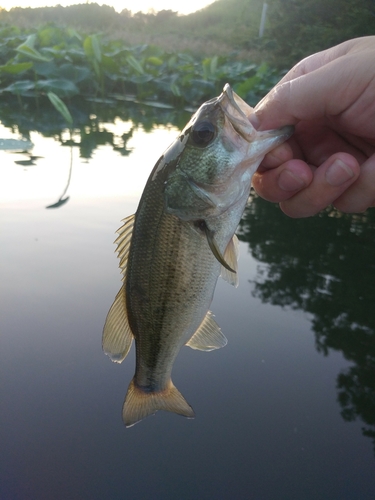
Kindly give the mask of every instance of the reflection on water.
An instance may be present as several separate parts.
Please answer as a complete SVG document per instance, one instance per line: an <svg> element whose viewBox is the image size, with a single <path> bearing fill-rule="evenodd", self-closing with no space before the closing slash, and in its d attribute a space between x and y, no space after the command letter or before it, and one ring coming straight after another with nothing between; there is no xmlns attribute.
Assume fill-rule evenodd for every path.
<svg viewBox="0 0 375 500"><path fill-rule="evenodd" d="M75 133L72 139L66 132L66 123L63 117L52 107L40 107L33 101L28 101L27 105L20 105L15 98L9 97L6 103L2 103L1 112L1 121L3 125L12 129L17 128L24 140L29 139L31 132L38 132L45 137L52 137L64 145L74 145L80 149L80 157L89 159L100 146L110 145L117 152L124 156L130 154L132 147L127 146L135 128L141 126L144 131L152 131L156 125L172 126L182 129L191 113L155 105L137 104L130 102L109 101L104 105L99 102L90 102L72 99L68 105L73 119Z"/></svg>
<svg viewBox="0 0 375 500"><path fill-rule="evenodd" d="M350 421L360 418L364 422L363 434L372 438L375 452L375 309L373 305L375 294L375 210L369 210L364 214L344 215L331 208L314 218L298 220L287 218L277 207L255 196L245 213L239 229L239 238L248 243L252 254L259 262L258 271L253 283L253 294L264 302L306 311L310 314L317 350L327 356L330 350L339 350L353 365L340 373L337 378L338 400L342 408L341 414L345 420Z"/></svg>
<svg viewBox="0 0 375 500"><path fill-rule="evenodd" d="M0 137L13 140L23 137L34 144L33 149L0 151L0 294L0 443L0 500L62 500L142 498L146 500L287 499L373 500L375 492L374 465L371 446L374 439L374 212L359 216L339 216L334 212L303 221L290 220L270 204L254 198L240 226L239 288L234 289L219 279L212 307L229 345L208 355L182 348L172 373L176 384L193 404L198 418L187 421L164 413L126 431L118 407L134 370L134 353L121 365L111 364L101 351L101 337L104 319L118 287L119 275L113 240L122 218L133 213L154 162L176 136L176 130L187 122L186 114L127 103L122 108L76 105L72 112L77 125L71 138L58 114L32 110L27 114L9 102L8 112L1 116ZM59 204L60 210L46 210L46 206Z"/></svg>
<svg viewBox="0 0 375 500"><path fill-rule="evenodd" d="M64 198L65 195L68 190L70 184L72 172L73 162L73 145L71 145L70 150L70 161L68 175L66 184L63 191L58 200L54 203L46 206L47 209L56 208L58 208L64 205L69 200L69 196L68 196Z"/></svg>

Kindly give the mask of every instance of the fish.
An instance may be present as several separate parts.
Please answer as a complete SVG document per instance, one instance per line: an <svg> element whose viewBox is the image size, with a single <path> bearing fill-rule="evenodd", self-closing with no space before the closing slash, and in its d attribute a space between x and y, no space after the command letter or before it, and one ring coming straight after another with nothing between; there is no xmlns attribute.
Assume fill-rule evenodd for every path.
<svg viewBox="0 0 375 500"><path fill-rule="evenodd" d="M219 275L233 286L238 286L238 241L235 232L249 198L252 176L266 153L290 137L294 127L286 126L277 130L257 131L250 120L255 111L226 84L221 95L204 103L192 117L183 130L156 163L147 181L135 214L125 218L115 241L123 277L123 283L107 315L103 331L102 348L112 361L120 363L125 359L135 338L136 369L124 400L122 416L127 428L160 410L169 411L192 419L195 415L193 409L174 385L171 378L172 368L180 350L184 344L195 350L208 351L224 347L228 342L209 309Z"/></svg>

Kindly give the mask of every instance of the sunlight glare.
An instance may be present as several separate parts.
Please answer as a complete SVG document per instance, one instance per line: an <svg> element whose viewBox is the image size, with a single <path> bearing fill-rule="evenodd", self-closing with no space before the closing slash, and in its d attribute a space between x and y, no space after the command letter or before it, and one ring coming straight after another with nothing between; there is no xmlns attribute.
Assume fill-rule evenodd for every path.
<svg viewBox="0 0 375 500"><path fill-rule="evenodd" d="M91 199L120 196L135 199L139 199L149 175L156 162L178 134L178 129L156 126L149 134L140 127L135 129L127 144L127 149L131 150L130 156L123 156L119 153L114 152L111 145L99 146L89 160L80 157L78 147L62 146L52 138L46 138L35 132L30 133L30 138L34 145L29 154L0 151L0 205L4 207L9 204L16 205L42 200L46 205L59 198L65 187L69 174L70 158L73 153L73 165L70 185L66 195L76 199ZM117 137L129 129L129 123L118 120L116 125L107 123L105 125L108 131L111 125ZM18 162L29 159L30 155L38 157L34 166L24 166ZM0 137L9 136L9 130L0 125ZM14 134L13 138L20 138Z"/></svg>

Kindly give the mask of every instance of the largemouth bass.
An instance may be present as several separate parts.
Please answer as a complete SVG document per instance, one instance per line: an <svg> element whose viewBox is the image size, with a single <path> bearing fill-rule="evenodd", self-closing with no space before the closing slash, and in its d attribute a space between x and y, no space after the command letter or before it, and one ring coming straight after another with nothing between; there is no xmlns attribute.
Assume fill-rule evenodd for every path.
<svg viewBox="0 0 375 500"><path fill-rule="evenodd" d="M252 176L266 153L289 137L293 127L258 132L249 121L253 111L227 84L220 96L204 103L194 115L178 137L160 158L151 172L135 214L126 218L116 241L123 278L123 284L107 316L103 334L103 350L113 361L121 363L128 353L134 337L136 346L136 368L134 377L129 386L123 407L123 420L128 427L161 409L191 418L195 416L193 410L173 384L171 378L172 367L180 349L185 344L194 349L208 351L225 346L227 341L209 310L219 275L233 285L238 285L237 269L238 241L234 234L248 200Z"/></svg>

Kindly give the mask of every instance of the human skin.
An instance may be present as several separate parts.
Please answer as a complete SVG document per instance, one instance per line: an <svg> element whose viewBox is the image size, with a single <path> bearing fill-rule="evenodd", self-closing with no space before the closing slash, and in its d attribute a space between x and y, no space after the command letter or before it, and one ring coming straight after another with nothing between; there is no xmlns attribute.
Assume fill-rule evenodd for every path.
<svg viewBox="0 0 375 500"><path fill-rule="evenodd" d="M268 154L253 177L253 185L258 194L267 200L280 203L281 209L290 217L305 217L314 215L331 204L346 213L362 212L375 204L375 36L354 39L308 57L297 64L285 76L255 108L257 125L262 130L277 128L287 124L295 125L295 132L291 139Z"/></svg>

